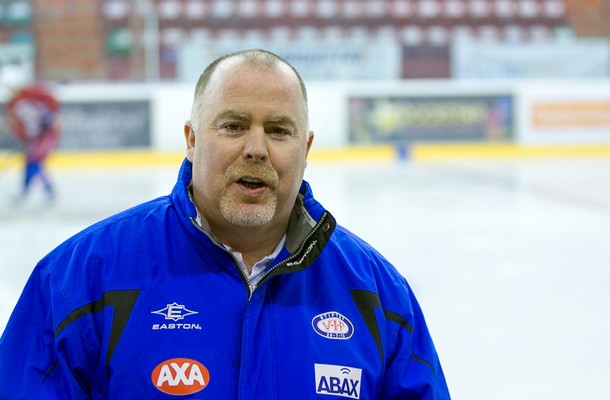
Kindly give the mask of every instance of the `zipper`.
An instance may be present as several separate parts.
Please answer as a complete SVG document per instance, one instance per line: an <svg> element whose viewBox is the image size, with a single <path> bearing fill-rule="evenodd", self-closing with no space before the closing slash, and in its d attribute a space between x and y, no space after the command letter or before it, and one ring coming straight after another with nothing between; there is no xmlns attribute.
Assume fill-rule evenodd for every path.
<svg viewBox="0 0 610 400"><path fill-rule="evenodd" d="M298 249L288 257L277 264L263 273L259 280L255 283L254 290L275 270L279 267L287 264L300 256L300 254L308 243L310 239L314 236L323 224L324 224L328 214L327 212L324 212L320 219L301 243ZM330 228L328 224L325 228L326 229Z"/></svg>
<svg viewBox="0 0 610 400"><path fill-rule="evenodd" d="M218 247L227 253L231 258L235 266L239 272L248 294L248 301L251 300L253 293L268 276L279 267L287 264L297 258L298 258L308 242L326 221L328 213L324 212L317 223L302 241L298 249L288 257L263 273L259 279L254 284L252 290L251 288L244 270L239 262L232 253L223 246L206 231L202 229L192 216L189 217L192 223L197 229L203 233ZM324 229L328 230L329 226L327 223Z"/></svg>

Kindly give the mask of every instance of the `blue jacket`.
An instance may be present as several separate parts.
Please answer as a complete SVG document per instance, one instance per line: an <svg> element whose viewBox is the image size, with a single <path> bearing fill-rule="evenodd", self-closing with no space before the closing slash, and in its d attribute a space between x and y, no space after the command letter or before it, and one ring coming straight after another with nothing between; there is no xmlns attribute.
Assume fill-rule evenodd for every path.
<svg viewBox="0 0 610 400"><path fill-rule="evenodd" d="M442 369L419 306L405 279L377 251L345 229L313 198L309 185L303 182L289 225L286 244L253 293L231 255L193 220L197 212L188 195L192 164L186 159L172 193L135 207L93 225L61 244L36 266L0 340L0 399L9 399L316 399L449 399Z"/></svg>

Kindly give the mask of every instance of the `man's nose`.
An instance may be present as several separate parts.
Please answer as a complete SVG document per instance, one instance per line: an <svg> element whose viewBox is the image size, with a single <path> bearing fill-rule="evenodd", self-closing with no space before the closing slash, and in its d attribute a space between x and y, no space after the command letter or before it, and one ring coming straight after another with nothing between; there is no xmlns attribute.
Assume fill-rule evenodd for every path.
<svg viewBox="0 0 610 400"><path fill-rule="evenodd" d="M246 141L244 145L244 157L256 161L260 161L265 160L268 156L268 138L263 128L261 127L252 127L249 131L245 138Z"/></svg>

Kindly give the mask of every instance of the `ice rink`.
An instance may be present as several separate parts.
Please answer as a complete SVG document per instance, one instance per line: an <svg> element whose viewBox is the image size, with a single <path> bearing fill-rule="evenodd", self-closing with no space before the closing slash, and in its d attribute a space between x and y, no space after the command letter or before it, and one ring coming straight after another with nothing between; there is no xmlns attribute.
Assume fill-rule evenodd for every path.
<svg viewBox="0 0 610 400"><path fill-rule="evenodd" d="M373 244L407 277L423 308L442 363L453 399L465 400L567 399L610 400L610 157L596 157L473 159L430 161L311 162L305 174L318 200L334 214L338 222ZM176 180L178 165L56 169L52 172L60 193L53 207L41 207L37 200L14 208L9 197L17 191L19 174L15 168L0 170L0 330L3 330L22 288L36 262L59 243L91 223L140 202L168 193Z"/></svg>

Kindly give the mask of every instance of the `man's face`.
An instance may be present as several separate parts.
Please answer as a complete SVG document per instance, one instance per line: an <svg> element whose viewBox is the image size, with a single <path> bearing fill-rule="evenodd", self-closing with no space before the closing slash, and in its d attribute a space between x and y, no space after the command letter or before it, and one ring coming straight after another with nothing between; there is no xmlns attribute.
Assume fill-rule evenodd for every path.
<svg viewBox="0 0 610 400"><path fill-rule="evenodd" d="M274 225L285 227L303 178L307 155L314 136L308 132L303 100L297 78L289 68L282 64L272 67L241 64L237 58L223 61L216 69L205 90L201 110L191 123L191 129L185 125L185 134L187 141L187 156L193 163L193 190L195 202L213 229L226 229L230 224L245 227L258 227Z"/></svg>

